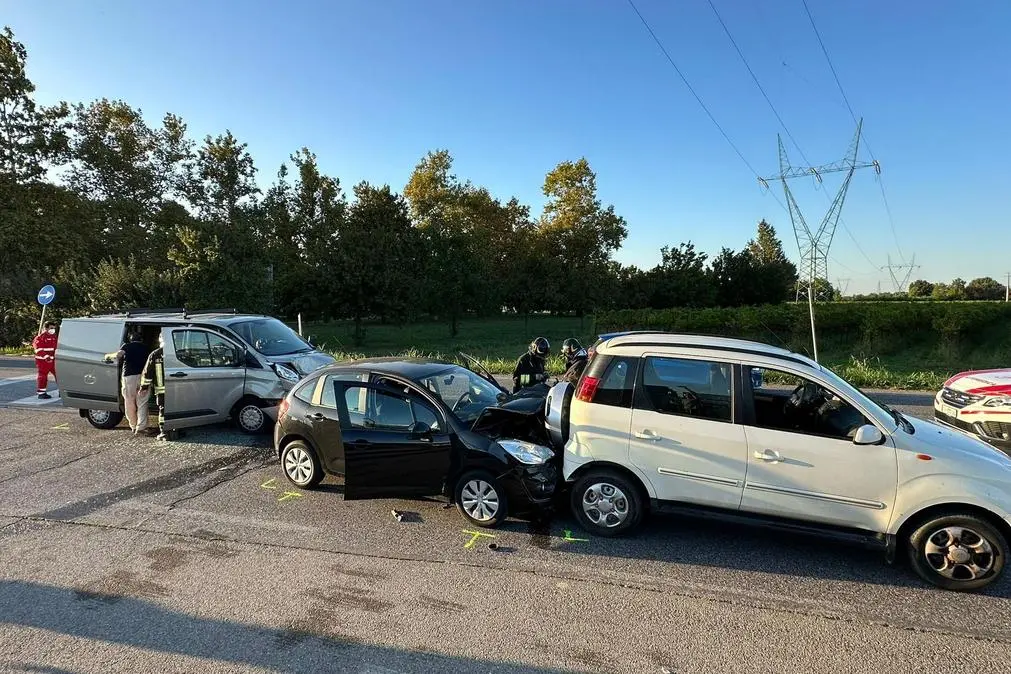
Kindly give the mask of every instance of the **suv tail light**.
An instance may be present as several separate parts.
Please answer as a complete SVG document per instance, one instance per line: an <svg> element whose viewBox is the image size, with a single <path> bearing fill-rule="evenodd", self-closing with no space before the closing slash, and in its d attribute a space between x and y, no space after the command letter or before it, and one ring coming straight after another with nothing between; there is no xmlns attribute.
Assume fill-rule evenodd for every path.
<svg viewBox="0 0 1011 674"><path fill-rule="evenodd" d="M601 382L599 377L588 376L584 375L579 383L579 388L576 395L577 399L583 402L591 402Z"/></svg>

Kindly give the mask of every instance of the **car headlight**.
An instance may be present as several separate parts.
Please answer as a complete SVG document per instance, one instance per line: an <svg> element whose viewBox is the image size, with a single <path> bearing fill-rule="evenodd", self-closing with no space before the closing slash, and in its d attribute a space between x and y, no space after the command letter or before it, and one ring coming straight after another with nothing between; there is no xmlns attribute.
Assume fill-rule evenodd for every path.
<svg viewBox="0 0 1011 674"><path fill-rule="evenodd" d="M1011 406L1011 397L1005 396L990 399L983 403L984 406L989 407L998 407Z"/></svg>
<svg viewBox="0 0 1011 674"><path fill-rule="evenodd" d="M298 382L301 377L296 371L284 365L274 362L273 367L278 376L284 380L291 382Z"/></svg>
<svg viewBox="0 0 1011 674"><path fill-rule="evenodd" d="M554 456L552 449L532 443L516 440L499 440L498 443L504 450L521 463L529 465L537 465L545 463Z"/></svg>

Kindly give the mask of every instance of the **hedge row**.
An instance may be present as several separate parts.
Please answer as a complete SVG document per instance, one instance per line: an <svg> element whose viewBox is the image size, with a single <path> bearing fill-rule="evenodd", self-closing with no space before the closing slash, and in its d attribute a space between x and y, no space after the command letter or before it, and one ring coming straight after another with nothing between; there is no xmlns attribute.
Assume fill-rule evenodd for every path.
<svg viewBox="0 0 1011 674"><path fill-rule="evenodd" d="M879 352L894 352L916 343L937 342L940 346L966 348L982 346L984 338L992 338L994 328L1005 326L1011 329L1011 304L1002 302L883 302L841 302L815 305L815 319L820 342L873 349ZM736 337L800 349L810 346L810 328L808 306L802 302L754 307L700 309L624 310L604 312L596 315L596 326L599 333L627 330L652 330Z"/></svg>

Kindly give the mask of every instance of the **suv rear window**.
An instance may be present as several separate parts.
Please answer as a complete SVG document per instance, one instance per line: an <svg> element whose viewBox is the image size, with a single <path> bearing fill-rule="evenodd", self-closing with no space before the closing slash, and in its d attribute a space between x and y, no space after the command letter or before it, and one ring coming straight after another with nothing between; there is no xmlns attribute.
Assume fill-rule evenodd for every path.
<svg viewBox="0 0 1011 674"><path fill-rule="evenodd" d="M601 379L593 394L592 403L618 407L631 408L632 404L638 359L630 357L615 357L598 354L590 361L583 378L592 377Z"/></svg>

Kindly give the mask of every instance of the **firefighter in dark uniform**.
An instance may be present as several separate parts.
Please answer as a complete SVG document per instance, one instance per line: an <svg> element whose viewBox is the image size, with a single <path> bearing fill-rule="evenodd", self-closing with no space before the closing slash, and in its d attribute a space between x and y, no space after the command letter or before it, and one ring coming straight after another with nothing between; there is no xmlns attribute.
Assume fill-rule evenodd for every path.
<svg viewBox="0 0 1011 674"><path fill-rule="evenodd" d="M518 359L513 373L514 393L547 380L546 367L546 360L551 348L547 338L539 337L530 344L527 352Z"/></svg>
<svg viewBox="0 0 1011 674"><path fill-rule="evenodd" d="M141 379L140 391L146 394L153 385L158 411L158 421L159 433L156 439L164 441L169 439L165 429L165 385L163 340L159 338L159 347L150 353L144 368ZM147 400L147 395L143 396Z"/></svg>
<svg viewBox="0 0 1011 674"><path fill-rule="evenodd" d="M566 360L566 371L559 381L566 381L574 384L578 381L586 366L588 359L587 351L583 348L577 340L573 338L564 340L561 351Z"/></svg>

